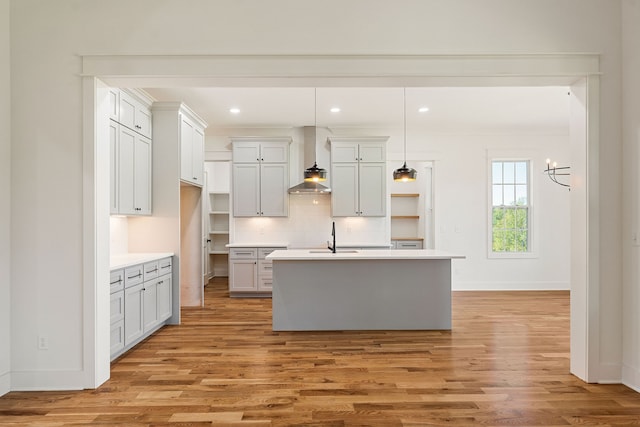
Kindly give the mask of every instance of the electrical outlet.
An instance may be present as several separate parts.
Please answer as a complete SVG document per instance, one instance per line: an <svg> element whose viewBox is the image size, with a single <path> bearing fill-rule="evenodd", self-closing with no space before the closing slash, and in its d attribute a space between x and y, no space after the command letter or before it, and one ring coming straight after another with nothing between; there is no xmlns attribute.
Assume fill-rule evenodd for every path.
<svg viewBox="0 0 640 427"><path fill-rule="evenodd" d="M41 350L48 350L48 340L47 338L43 336L39 336L38 339L38 349Z"/></svg>

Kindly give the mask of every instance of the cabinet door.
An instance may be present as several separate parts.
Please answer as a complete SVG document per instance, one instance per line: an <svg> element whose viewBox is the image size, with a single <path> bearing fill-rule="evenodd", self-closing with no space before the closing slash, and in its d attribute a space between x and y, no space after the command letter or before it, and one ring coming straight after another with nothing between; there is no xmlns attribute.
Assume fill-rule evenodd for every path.
<svg viewBox="0 0 640 427"><path fill-rule="evenodd" d="M157 305L158 321L162 322L171 317L172 315L172 275L166 275L159 278L157 286Z"/></svg>
<svg viewBox="0 0 640 427"><path fill-rule="evenodd" d="M115 214L119 213L118 194L118 158L119 136L119 124L112 120L110 120L109 128L110 150L110 213Z"/></svg>
<svg viewBox="0 0 640 427"><path fill-rule="evenodd" d="M119 105L119 122L123 125L130 129L135 129L135 118L137 106L135 100L128 94L124 92L120 92Z"/></svg>
<svg viewBox="0 0 640 427"><path fill-rule="evenodd" d="M379 143L373 142L371 143L360 143L358 149L360 162L384 162L386 158L386 145L383 143Z"/></svg>
<svg viewBox="0 0 640 427"><path fill-rule="evenodd" d="M151 214L151 140L141 136L137 136L136 141L134 155L134 187L135 207L134 209L136 214Z"/></svg>
<svg viewBox="0 0 640 427"><path fill-rule="evenodd" d="M119 123L146 137L151 138L152 126L151 112L150 112L149 108L138 101L133 97L124 91L120 91L119 98Z"/></svg>
<svg viewBox="0 0 640 427"><path fill-rule="evenodd" d="M148 138L152 138L152 119L151 112L148 107L140 103L136 103L134 130L135 130L142 135Z"/></svg>
<svg viewBox="0 0 640 427"><path fill-rule="evenodd" d="M118 213L126 215L135 214L136 210L134 192L134 167L135 148L137 135L131 130L123 126L119 126L117 173L118 171L118 203L119 209Z"/></svg>
<svg viewBox="0 0 640 427"><path fill-rule="evenodd" d="M255 292L257 289L257 260L236 260L232 259L229 263L229 292Z"/></svg>
<svg viewBox="0 0 640 427"><path fill-rule="evenodd" d="M346 162L351 163L358 161L359 157L358 148L358 144L353 143L335 142L331 142L331 163L342 163Z"/></svg>
<svg viewBox="0 0 640 427"><path fill-rule="evenodd" d="M233 142L232 147L232 159L234 163L256 163L260 161L260 147L259 143L255 142L239 142Z"/></svg>
<svg viewBox="0 0 640 427"><path fill-rule="evenodd" d="M260 215L260 166L258 163L250 164L246 163L242 164L233 164L233 215L236 217L252 217Z"/></svg>
<svg viewBox="0 0 640 427"><path fill-rule="evenodd" d="M144 283L143 292L143 333L149 331L158 325L158 305L157 307L158 280L154 280Z"/></svg>
<svg viewBox="0 0 640 427"><path fill-rule="evenodd" d="M124 292L125 291L121 290L110 294L110 323L112 324L123 319L125 314L124 311Z"/></svg>
<svg viewBox="0 0 640 427"><path fill-rule="evenodd" d="M199 186L203 186L204 168L204 131L185 118L181 120L181 138L180 142L181 156L181 179Z"/></svg>
<svg viewBox="0 0 640 427"><path fill-rule="evenodd" d="M143 335L143 305L144 301L143 294L143 283L125 289L125 345L128 345L135 341Z"/></svg>
<svg viewBox="0 0 640 427"><path fill-rule="evenodd" d="M109 88L109 118L115 121L119 121L120 99L119 93L120 93L119 89L115 88Z"/></svg>
<svg viewBox="0 0 640 427"><path fill-rule="evenodd" d="M111 359L121 351L125 348L124 327L124 318L122 320L112 323L110 329L110 351Z"/></svg>
<svg viewBox="0 0 640 427"><path fill-rule="evenodd" d="M203 185L204 175L204 131L197 127L194 130L192 142L192 175L195 183L201 186Z"/></svg>
<svg viewBox="0 0 640 427"><path fill-rule="evenodd" d="M332 215L335 217L342 217L355 216L359 215L358 194L358 163L332 163L332 190L331 194L332 200Z"/></svg>
<svg viewBox="0 0 640 427"><path fill-rule="evenodd" d="M288 169L287 164L268 164L263 163L261 166L260 185L260 211L262 216L281 217L288 215L288 195L287 191L289 186L288 175Z"/></svg>
<svg viewBox="0 0 640 427"><path fill-rule="evenodd" d="M260 148L260 158L263 163L288 163L289 157L289 142L262 142Z"/></svg>
<svg viewBox="0 0 640 427"><path fill-rule="evenodd" d="M368 217L386 216L386 167L385 163L360 163L359 168L359 196L360 216L370 216Z"/></svg>

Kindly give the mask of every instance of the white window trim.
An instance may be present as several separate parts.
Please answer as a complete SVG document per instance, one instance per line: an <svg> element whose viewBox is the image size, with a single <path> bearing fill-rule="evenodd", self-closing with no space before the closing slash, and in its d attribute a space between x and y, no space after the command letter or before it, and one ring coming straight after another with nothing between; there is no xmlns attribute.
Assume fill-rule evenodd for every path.
<svg viewBox="0 0 640 427"><path fill-rule="evenodd" d="M537 214L536 203L538 199L537 188L538 174L536 174L538 153L530 150L509 150L489 149L487 152L487 172L486 176L487 202L487 207L486 211L487 217L486 239L487 247L487 259L531 259L539 257L537 248L539 219ZM529 252L494 252L492 245L492 233L493 229L492 216L493 205L492 196L492 161L529 161L529 233Z"/></svg>

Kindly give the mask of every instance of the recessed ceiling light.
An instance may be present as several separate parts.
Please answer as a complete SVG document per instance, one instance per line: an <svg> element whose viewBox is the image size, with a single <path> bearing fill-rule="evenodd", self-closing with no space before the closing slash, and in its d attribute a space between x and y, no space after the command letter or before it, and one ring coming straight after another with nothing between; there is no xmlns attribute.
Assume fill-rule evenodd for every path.
<svg viewBox="0 0 640 427"><path fill-rule="evenodd" d="M421 107L417 110L421 113L428 112L429 110L429 108L427 107Z"/></svg>
<svg viewBox="0 0 640 427"><path fill-rule="evenodd" d="M338 107L332 107L330 110L330 112L335 113L337 113L341 111L342 110Z"/></svg>
<svg viewBox="0 0 640 427"><path fill-rule="evenodd" d="M230 108L229 112L233 114L239 114L241 109L233 107L235 108Z"/></svg>

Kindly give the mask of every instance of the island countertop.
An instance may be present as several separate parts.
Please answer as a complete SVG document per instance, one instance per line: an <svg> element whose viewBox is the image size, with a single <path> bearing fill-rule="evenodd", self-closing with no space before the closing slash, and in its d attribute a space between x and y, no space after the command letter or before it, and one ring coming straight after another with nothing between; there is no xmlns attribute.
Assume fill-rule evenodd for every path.
<svg viewBox="0 0 640 427"><path fill-rule="evenodd" d="M344 250L338 249L335 254L328 250L300 249L294 250L275 250L265 258L274 261L302 261L345 260L349 261L362 260L390 260L397 259L408 260L412 259L416 260L441 259L464 259L465 256L451 253L440 250L428 249L406 250Z"/></svg>

